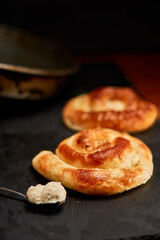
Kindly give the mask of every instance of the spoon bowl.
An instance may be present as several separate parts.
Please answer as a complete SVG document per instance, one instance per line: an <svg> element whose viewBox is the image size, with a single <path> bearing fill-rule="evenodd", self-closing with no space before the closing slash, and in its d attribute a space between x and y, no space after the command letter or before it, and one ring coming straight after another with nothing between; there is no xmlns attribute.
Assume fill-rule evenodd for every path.
<svg viewBox="0 0 160 240"><path fill-rule="evenodd" d="M31 201L30 200L27 195L28 194L24 194L20 192L16 191L15 190L0 186L0 190L2 190L16 194L20 196L30 203L37 205L42 204L56 204L61 205L64 201L50 202L45 202L41 203L43 202L36 204L35 202Z"/></svg>

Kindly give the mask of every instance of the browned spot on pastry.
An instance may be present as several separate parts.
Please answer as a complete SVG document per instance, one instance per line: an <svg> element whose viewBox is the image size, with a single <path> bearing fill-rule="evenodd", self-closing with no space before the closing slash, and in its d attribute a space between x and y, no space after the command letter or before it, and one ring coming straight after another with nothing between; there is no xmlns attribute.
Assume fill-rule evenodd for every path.
<svg viewBox="0 0 160 240"><path fill-rule="evenodd" d="M116 156L120 158L120 156L125 149L129 144L129 142L128 140L124 138L123 138L120 137L116 138L115 142L115 146L113 147L107 148L106 150L98 151L92 154L89 154L88 157L90 161L92 164L92 166L96 166L97 165L102 164L102 162L110 160L111 162L112 160L115 156Z"/></svg>
<svg viewBox="0 0 160 240"><path fill-rule="evenodd" d="M85 149L86 149L86 145L81 144L80 145L80 150L77 146L76 150L64 143L60 144L58 147L58 155L67 163L68 163L73 166L86 167L92 168L93 167L97 167L101 165L105 162L108 161L112 161L112 159L116 156L120 158L120 156L125 149L125 148L129 146L129 142L127 139L120 137L119 137L115 139L114 147L107 147L111 145L102 145L102 151L100 145L97 151L97 148L96 151L92 153L87 153L89 152L84 153L80 152L83 145L84 148ZM79 142L77 145L79 146ZM82 135L83 137L83 132ZM104 149L105 147L105 151Z"/></svg>
<svg viewBox="0 0 160 240"><path fill-rule="evenodd" d="M103 171L100 175L95 172L94 170L79 169L75 171L72 171L73 178L75 179L75 183L84 191L91 188L93 189L101 185L104 180L105 182L107 178L110 179L110 175L104 172Z"/></svg>
<svg viewBox="0 0 160 240"><path fill-rule="evenodd" d="M124 186L131 187L137 180L142 172L142 169L138 168L136 169L122 169L122 170L124 174L119 180Z"/></svg>
<svg viewBox="0 0 160 240"><path fill-rule="evenodd" d="M130 101L135 100L136 96L136 95L132 89L131 88L123 87L125 88L115 87L107 87L103 86L105 87L100 87L94 90L89 94L91 101L95 101L100 100L105 97L106 97L107 95L108 99L113 100L118 99L123 101L127 103ZM122 90L124 91L121 91Z"/></svg>
<svg viewBox="0 0 160 240"><path fill-rule="evenodd" d="M88 149L93 149L93 145L94 143L92 138L88 136L88 132L87 131L83 134L80 134L78 138L76 140L76 145L80 148L90 150Z"/></svg>
<svg viewBox="0 0 160 240"><path fill-rule="evenodd" d="M148 147L142 142L140 144L141 148L147 151L150 151Z"/></svg>
<svg viewBox="0 0 160 240"><path fill-rule="evenodd" d="M40 156L40 159L39 164L40 162L39 167L40 171L44 173L45 174L47 172L48 168L48 160L52 155L52 153L50 153Z"/></svg>

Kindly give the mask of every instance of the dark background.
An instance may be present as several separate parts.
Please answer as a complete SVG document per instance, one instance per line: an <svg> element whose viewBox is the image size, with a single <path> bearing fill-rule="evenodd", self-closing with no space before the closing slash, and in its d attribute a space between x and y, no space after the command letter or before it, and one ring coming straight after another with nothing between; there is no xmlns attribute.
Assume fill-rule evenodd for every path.
<svg viewBox="0 0 160 240"><path fill-rule="evenodd" d="M24 1L16 0L12 1L7 0L1 1L0 12L0 23L5 23L26 29L33 32L47 36L51 38L56 36L66 43L72 51L76 53L97 52L145 52L152 52L160 50L160 35L159 26L160 20L158 2L154 1L140 1L137 3L134 1L129 1L125 3L122 1L113 1L77 0L73 1L57 0L47 0L43 1L33 0Z"/></svg>
<svg viewBox="0 0 160 240"><path fill-rule="evenodd" d="M110 198L94 198L69 191L66 202L62 209L52 208L37 208L28 205L23 202L12 199L1 194L0 217L0 239L35 239L73 239L77 240L100 239L112 239L125 238L131 240L133 235L137 239L151 239L142 235L152 235L154 239L159 239L160 214L159 193L160 186L159 171L159 133L160 127L159 123L147 131L136 136L143 140L153 151L155 169L152 179L144 186ZM94 1L77 0L73 1L57 0L47 0L43 1L33 0L11 0L1 0L0 5L0 23L7 23L51 38L58 37L67 44L72 51L77 54L89 53L120 52L158 52L160 48L159 19L159 6L148 1L137 3L130 1L126 4L121 1ZM92 88L104 82L109 85L121 85L126 84L124 76L114 64L104 64L95 65L84 65L77 75L71 78L73 84L67 86L64 94L55 99L48 100L48 102L27 102L5 99L1 103L1 110L0 127L1 131L0 138L1 178L3 186L10 187L24 193L28 186L43 183L44 179L31 168L31 160L40 150L47 149L54 150L60 141L72 134L70 130L64 127L61 120L61 110L68 98ZM135 67L134 76L138 75ZM149 76L156 76L151 71Z"/></svg>

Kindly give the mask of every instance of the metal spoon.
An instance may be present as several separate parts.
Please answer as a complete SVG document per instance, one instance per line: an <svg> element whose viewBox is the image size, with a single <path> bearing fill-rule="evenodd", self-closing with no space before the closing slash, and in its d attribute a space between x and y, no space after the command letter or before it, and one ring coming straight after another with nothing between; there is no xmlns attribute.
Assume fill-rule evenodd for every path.
<svg viewBox="0 0 160 240"><path fill-rule="evenodd" d="M27 197L27 195L21 193L11 189L3 187L0 186L0 190L2 190L14 193L21 196L26 200L30 202Z"/></svg>
<svg viewBox="0 0 160 240"><path fill-rule="evenodd" d="M37 201L37 203L32 201L28 198L27 194L24 194L14 190L4 187L1 187L0 185L0 190L2 190L14 193L22 197L27 201L33 204L39 205L40 204L52 204L50 203L55 204L61 205L65 200L66 199L59 201L61 200L56 200L52 202L49 202L45 201L47 202L42 202L38 203Z"/></svg>

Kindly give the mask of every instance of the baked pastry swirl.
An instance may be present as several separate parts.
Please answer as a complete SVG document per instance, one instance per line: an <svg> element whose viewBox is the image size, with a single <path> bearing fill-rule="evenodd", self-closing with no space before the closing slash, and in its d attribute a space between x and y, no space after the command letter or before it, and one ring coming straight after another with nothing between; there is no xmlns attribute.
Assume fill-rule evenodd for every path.
<svg viewBox="0 0 160 240"><path fill-rule="evenodd" d="M148 101L146 101L141 98L135 93L133 89L125 87L101 87L96 89L89 93L83 94L73 98L67 102L63 109L62 117L65 124L70 128L74 130L81 130L89 128L95 128L99 127L104 128L109 128L121 131L133 132L137 132L145 130L152 126L157 116L157 109L155 105Z"/></svg>
<svg viewBox="0 0 160 240"><path fill-rule="evenodd" d="M35 170L37 171L46 178L52 181L57 181L62 183L66 187L85 194L96 195L110 195L119 193L136 187L147 182L151 177L153 170L152 154L150 150L143 142L136 138L129 135L130 134L114 131L116 130L98 128L100 129L87 129L77 133L74 135L62 141L58 146L56 150L56 154L54 154L50 151L43 151L34 157L32 164Z"/></svg>

